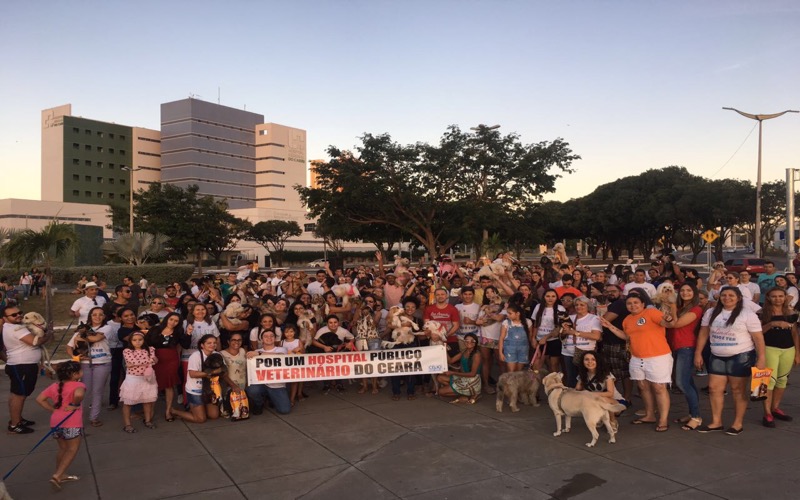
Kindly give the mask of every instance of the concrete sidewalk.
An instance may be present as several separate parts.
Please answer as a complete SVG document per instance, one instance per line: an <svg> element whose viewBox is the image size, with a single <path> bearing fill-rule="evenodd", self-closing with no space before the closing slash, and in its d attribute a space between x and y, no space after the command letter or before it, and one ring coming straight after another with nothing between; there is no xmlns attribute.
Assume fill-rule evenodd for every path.
<svg viewBox="0 0 800 500"><path fill-rule="evenodd" d="M297 405L291 414L282 418L269 412L242 422L217 421L199 425L163 421L163 402L157 403L157 430L146 430L140 421L134 421L138 434L123 433L120 410L102 413L103 428L86 428L87 436L70 472L81 476L80 481L65 484L62 492L54 493L48 481L54 466L56 444L49 437L6 482L14 499L57 499L262 498L346 498L483 499L492 498L622 499L673 498L788 499L800 496L800 388L789 386L783 408L798 419L769 430L761 426L761 403L751 403L741 436L684 432L674 423L667 433L656 433L650 425L630 425L633 412L622 418L616 444L608 444L605 432L594 449L584 447L590 436L581 419L574 419L572 433L553 438L555 423L549 408L523 406L520 413L495 413L493 396L485 396L475 405L456 405L422 396L413 401L391 401L388 387L378 395L358 395L354 384L342 395L324 395L312 384L309 399ZM0 473L5 474L46 432L49 416L29 398L24 416L37 422L35 434L0 437ZM673 395L672 419L687 413L683 396ZM0 392L4 413L8 396L8 378L1 377ZM708 397L701 397L703 416L709 417ZM37 394L50 381L40 380ZM725 423L730 423L732 413L726 410Z"/></svg>

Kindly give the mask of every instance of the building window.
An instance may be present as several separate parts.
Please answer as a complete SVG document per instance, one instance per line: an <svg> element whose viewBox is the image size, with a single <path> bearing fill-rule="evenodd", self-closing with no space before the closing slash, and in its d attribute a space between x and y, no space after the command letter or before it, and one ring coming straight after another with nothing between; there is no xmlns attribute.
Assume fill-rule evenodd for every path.
<svg viewBox="0 0 800 500"><path fill-rule="evenodd" d="M109 133L109 135L110 139L114 139L115 135L113 133Z"/></svg>
<svg viewBox="0 0 800 500"><path fill-rule="evenodd" d="M80 129L76 127L73 127L72 131L74 132L72 133L79 133L80 131Z"/></svg>
<svg viewBox="0 0 800 500"><path fill-rule="evenodd" d="M104 196L105 195L101 192L97 192L97 198L101 198L101 200Z"/></svg>
<svg viewBox="0 0 800 500"><path fill-rule="evenodd" d="M115 150L113 148L109 148L109 154L114 154Z"/></svg>
<svg viewBox="0 0 800 500"><path fill-rule="evenodd" d="M104 165L103 162L97 162L97 167L99 168L103 168Z"/></svg>
<svg viewBox="0 0 800 500"><path fill-rule="evenodd" d="M87 135L91 135L91 130L87 129L85 129L85 134Z"/></svg>
<svg viewBox="0 0 800 500"><path fill-rule="evenodd" d="M113 163L109 163L109 167L107 168L112 169L116 168L115 167L115 164Z"/></svg>
<svg viewBox="0 0 800 500"><path fill-rule="evenodd" d="M104 182L103 177L97 177L97 182L102 184Z"/></svg>
<svg viewBox="0 0 800 500"><path fill-rule="evenodd" d="M91 145L88 145L88 144L84 146L84 149L87 151L91 151L92 149Z"/></svg>
<svg viewBox="0 0 800 500"><path fill-rule="evenodd" d="M104 137L104 133L100 131L96 131L98 132L96 133L98 137L102 138Z"/></svg>
<svg viewBox="0 0 800 500"><path fill-rule="evenodd" d="M91 191L85 191L85 197L90 198L91 196Z"/></svg>
<svg viewBox="0 0 800 500"><path fill-rule="evenodd" d="M89 160L85 160L85 163L84 161L85 166L90 167L91 167L91 161Z"/></svg>
<svg viewBox="0 0 800 500"><path fill-rule="evenodd" d="M80 164L79 159L76 158L72 160L72 164L74 165L78 165Z"/></svg>
<svg viewBox="0 0 800 500"><path fill-rule="evenodd" d="M263 129L259 131L259 135L265 136L263 135L268 135L268 130L264 129Z"/></svg>
<svg viewBox="0 0 800 500"><path fill-rule="evenodd" d="M120 179L120 183L121 185L125 185L126 183L125 179Z"/></svg>
<svg viewBox="0 0 800 500"><path fill-rule="evenodd" d="M115 193L109 193L108 196L109 199L114 199L115 197Z"/></svg>
<svg viewBox="0 0 800 500"><path fill-rule="evenodd" d="M121 200L125 200L126 196L125 194L121 194L119 195Z"/></svg>
<svg viewBox="0 0 800 500"><path fill-rule="evenodd" d="M79 149L79 147L80 147L78 143L73 143L72 147L74 148L72 149Z"/></svg>
<svg viewBox="0 0 800 500"><path fill-rule="evenodd" d="M92 177L87 175L86 177L85 175L85 181L87 182L91 182L92 178Z"/></svg>
<svg viewBox="0 0 800 500"><path fill-rule="evenodd" d="M99 146L95 149L97 149L97 152L102 153L103 153L104 149L103 147Z"/></svg>
<svg viewBox="0 0 800 500"><path fill-rule="evenodd" d="M126 153L126 151L124 150L120 150L120 155L123 155L123 157Z"/></svg>
<svg viewBox="0 0 800 500"><path fill-rule="evenodd" d="M75 174L73 174L72 179L73 177L73 181L79 181L80 177L79 175Z"/></svg>
<svg viewBox="0 0 800 500"><path fill-rule="evenodd" d="M78 197L79 197L79 190L73 190L72 193L73 196Z"/></svg>
<svg viewBox="0 0 800 500"><path fill-rule="evenodd" d="M126 136L124 135L120 135L119 138L124 141L126 138Z"/></svg>
<svg viewBox="0 0 800 500"><path fill-rule="evenodd" d="M108 179L109 183L109 184L113 184L115 183L115 179L114 178L110 178Z"/></svg>

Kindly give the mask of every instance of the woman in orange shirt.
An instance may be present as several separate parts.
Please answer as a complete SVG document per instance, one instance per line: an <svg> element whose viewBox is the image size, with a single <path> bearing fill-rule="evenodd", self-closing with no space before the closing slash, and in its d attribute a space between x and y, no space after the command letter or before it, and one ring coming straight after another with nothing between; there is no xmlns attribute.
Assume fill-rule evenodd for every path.
<svg viewBox="0 0 800 500"><path fill-rule="evenodd" d="M640 392L645 405L645 415L633 421L634 424L656 423L656 432L668 431L668 416L670 404L670 397L666 387L671 381L673 362L671 350L666 338L666 326L673 320L657 309L646 308L644 300L638 294L629 293L625 303L630 314L623 322L623 329L615 328L608 320L601 319L602 324L618 337L625 340L630 339L631 354L630 367L631 380L637 381ZM656 405L658 409L658 422L655 413Z"/></svg>

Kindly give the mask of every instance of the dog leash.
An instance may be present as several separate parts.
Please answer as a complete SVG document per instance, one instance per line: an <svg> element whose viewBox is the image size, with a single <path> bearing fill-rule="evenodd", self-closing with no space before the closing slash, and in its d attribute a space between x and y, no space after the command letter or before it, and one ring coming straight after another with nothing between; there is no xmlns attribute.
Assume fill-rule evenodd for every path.
<svg viewBox="0 0 800 500"><path fill-rule="evenodd" d="M52 434L61 427L61 426L67 419L71 417L76 410L71 410L64 419L63 419L35 444L31 450L24 455L12 469L11 469L3 476L2 481L4 481L10 477L15 470L21 465L26 458Z"/></svg>
<svg viewBox="0 0 800 500"><path fill-rule="evenodd" d="M67 328L61 338L56 345L52 352L50 356L52 360L52 358L55 354L57 350L71 328L74 322L74 318L73 318L68 325Z"/></svg>

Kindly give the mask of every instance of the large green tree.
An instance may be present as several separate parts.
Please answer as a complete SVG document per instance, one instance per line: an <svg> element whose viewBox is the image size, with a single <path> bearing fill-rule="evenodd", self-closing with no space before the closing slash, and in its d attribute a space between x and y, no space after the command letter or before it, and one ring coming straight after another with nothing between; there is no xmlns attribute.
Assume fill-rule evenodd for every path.
<svg viewBox="0 0 800 500"><path fill-rule="evenodd" d="M271 220L259 222L252 226L245 237L248 240L257 242L270 252L270 248L274 254L278 266L282 266L283 262L283 252L286 241L291 237L296 237L301 235L302 231L297 221Z"/></svg>
<svg viewBox="0 0 800 500"><path fill-rule="evenodd" d="M439 255L458 242L475 240L468 232L486 233L501 214L520 210L540 200L543 194L554 190L555 179L563 172L570 172L571 162L579 158L562 139L534 144L522 144L516 134L502 135L492 128L480 127L473 133L465 133L455 126L451 126L436 146L423 143L404 145L394 142L389 135L364 134L354 153L334 147L327 149L331 160L316 165L318 187L295 186L312 217L333 221L338 219L362 226L389 226L418 240L432 256Z"/></svg>
<svg viewBox="0 0 800 500"><path fill-rule="evenodd" d="M56 260L67 255L69 251L77 248L77 236L73 226L52 221L39 231L28 229L14 233L9 240L2 248L3 257L6 261L19 268L40 265L44 268L45 282L45 318L49 327L52 327L52 268Z"/></svg>

